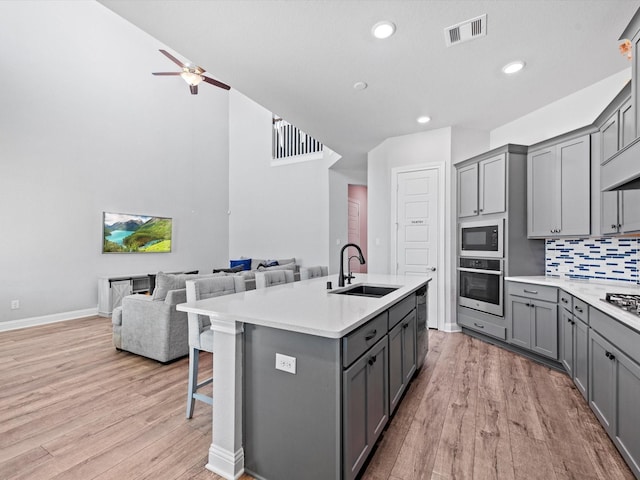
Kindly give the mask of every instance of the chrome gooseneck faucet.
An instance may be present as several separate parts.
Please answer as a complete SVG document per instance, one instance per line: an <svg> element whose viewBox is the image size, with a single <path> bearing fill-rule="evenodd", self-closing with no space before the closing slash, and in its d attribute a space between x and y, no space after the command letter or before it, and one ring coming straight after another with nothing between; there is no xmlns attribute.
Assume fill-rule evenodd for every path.
<svg viewBox="0 0 640 480"><path fill-rule="evenodd" d="M348 243L343 246L340 253L340 265L338 283L339 287L343 287L345 284L345 279L348 277L344 275L344 251L349 247L353 247L357 250L359 255L357 257L361 265L366 263L362 252L360 247L356 244L352 243ZM354 278L350 275L349 276L350 278Z"/></svg>

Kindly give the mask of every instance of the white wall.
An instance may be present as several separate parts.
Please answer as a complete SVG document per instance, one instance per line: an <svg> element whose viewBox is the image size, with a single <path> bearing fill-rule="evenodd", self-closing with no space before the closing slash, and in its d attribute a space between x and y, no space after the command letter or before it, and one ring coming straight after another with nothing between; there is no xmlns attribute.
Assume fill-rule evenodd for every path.
<svg viewBox="0 0 640 480"><path fill-rule="evenodd" d="M392 217L390 209L391 201L391 172L392 168L414 165L421 165L436 162L444 162L449 166L451 161L451 128L445 128L387 139L369 153L368 159L369 227L368 245L369 257L369 273L390 273L391 221Z"/></svg>
<svg viewBox="0 0 640 480"><path fill-rule="evenodd" d="M152 77L151 71L175 70L175 66L156 50L166 47L96 2L55 1L41 2L0 1L0 72L3 78L0 93L0 220L0 321L29 318L96 309L98 276L190 269L209 269L228 260L227 200L228 196L228 93L204 84L198 96L189 95L188 87L178 78ZM109 211L174 217L173 252L168 254L101 254L102 211ZM20 310L9 310L12 299L20 300Z"/></svg>
<svg viewBox="0 0 640 480"><path fill-rule="evenodd" d="M338 273L340 262L340 251L344 245L348 242L348 184L367 185L367 171L351 170L329 169L329 177L330 215L329 244L329 269L330 273ZM369 263L368 254L365 262Z"/></svg>
<svg viewBox="0 0 640 480"><path fill-rule="evenodd" d="M631 78L631 71L630 67L620 72L592 85L495 129L490 132L490 149L499 147L508 143L531 145L562 134L591 124L622 89Z"/></svg>
<svg viewBox="0 0 640 480"><path fill-rule="evenodd" d="M229 196L230 211L229 229L230 258L237 258L241 256L271 259L295 257L301 265L328 265L329 211L329 166L335 159L331 158L271 167L271 147L272 113L239 92L232 90L230 94L229 135L229 179L231 186Z"/></svg>

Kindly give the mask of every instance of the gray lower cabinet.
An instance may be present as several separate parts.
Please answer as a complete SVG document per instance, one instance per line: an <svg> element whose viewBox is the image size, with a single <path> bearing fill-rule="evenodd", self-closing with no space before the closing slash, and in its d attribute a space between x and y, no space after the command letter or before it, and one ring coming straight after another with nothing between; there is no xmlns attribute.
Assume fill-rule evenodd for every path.
<svg viewBox="0 0 640 480"><path fill-rule="evenodd" d="M388 388L389 383L388 364L388 340L387 335L343 373L343 423L344 479L350 480L356 477L388 421L389 417Z"/></svg>
<svg viewBox="0 0 640 480"><path fill-rule="evenodd" d="M525 284L507 281L507 342L552 359L558 360L558 322L557 303L553 296L557 296L557 289L541 286L529 286ZM533 295L542 295L534 299Z"/></svg>
<svg viewBox="0 0 640 480"><path fill-rule="evenodd" d="M640 396L640 365L636 360L640 359L640 335L596 309L589 308L590 323L594 326L589 330L589 405L606 430L636 476L640 477L640 416L638 412L638 400Z"/></svg>
<svg viewBox="0 0 640 480"><path fill-rule="evenodd" d="M417 357L416 346L416 315L415 310L406 316L403 320L390 330L389 335L389 394L390 412L393 413L400 402L401 398L416 370L416 361Z"/></svg>
<svg viewBox="0 0 640 480"><path fill-rule="evenodd" d="M417 326L416 295L412 293L342 338L334 339L249 324L244 325L243 385L245 470L256 478L310 480L351 480L357 477L389 420L392 409L396 408L416 369ZM277 352L296 358L296 373L292 374L273 368ZM392 381L396 398L392 408L389 393Z"/></svg>
<svg viewBox="0 0 640 480"><path fill-rule="evenodd" d="M588 398L588 326L583 319L588 319L588 312L586 306L580 301L561 291L560 298L559 327L559 359L568 374L573 380L577 388L586 399Z"/></svg>

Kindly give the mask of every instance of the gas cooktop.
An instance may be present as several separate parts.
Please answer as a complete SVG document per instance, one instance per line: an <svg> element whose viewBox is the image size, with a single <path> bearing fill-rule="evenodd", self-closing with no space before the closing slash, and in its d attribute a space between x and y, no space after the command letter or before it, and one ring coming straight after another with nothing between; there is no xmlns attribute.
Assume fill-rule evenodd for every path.
<svg viewBox="0 0 640 480"><path fill-rule="evenodd" d="M636 315L640 316L640 295L626 294L606 293L605 301L609 303L617 306L624 310Z"/></svg>

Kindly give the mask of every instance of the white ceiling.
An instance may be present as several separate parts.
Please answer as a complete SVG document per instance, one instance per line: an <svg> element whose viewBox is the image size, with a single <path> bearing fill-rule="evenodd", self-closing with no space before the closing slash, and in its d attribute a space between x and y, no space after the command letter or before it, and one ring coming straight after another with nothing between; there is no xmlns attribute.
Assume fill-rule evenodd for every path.
<svg viewBox="0 0 640 480"><path fill-rule="evenodd" d="M629 67L629 62L618 50L618 38L640 4L629 0L541 0L475 1L253 0L99 0L103 4L170 47L175 54L203 67L213 76L306 131L343 156L345 165L353 166L366 158L366 153L386 138L449 126L458 126L489 131ZM487 36L446 48L444 28L487 13ZM379 20L390 20L397 25L396 34L385 41L372 38L371 27ZM519 58L528 63L525 70L509 79L501 73L502 65ZM157 70L171 70L169 61L158 53ZM419 115L429 115L433 120L424 127L415 121ZM354 82L365 81L370 87L359 92L353 88ZM216 88L203 84L200 88Z"/></svg>

